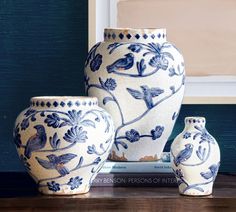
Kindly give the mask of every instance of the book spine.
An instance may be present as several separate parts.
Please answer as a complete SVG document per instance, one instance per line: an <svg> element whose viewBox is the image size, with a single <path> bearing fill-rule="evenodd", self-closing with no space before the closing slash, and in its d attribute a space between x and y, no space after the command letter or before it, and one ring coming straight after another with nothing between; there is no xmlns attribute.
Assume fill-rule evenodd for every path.
<svg viewBox="0 0 236 212"><path fill-rule="evenodd" d="M171 165L170 163L164 163L148 164L148 163L140 165L141 164L122 163L118 163L106 162L100 171L100 173L170 173L172 172Z"/></svg>
<svg viewBox="0 0 236 212"><path fill-rule="evenodd" d="M99 173L92 183L92 186L97 187L102 187L100 186L107 187L133 187L137 186L142 187L175 187L177 186L177 182L175 177L173 173L165 174L154 174L144 173L140 174L136 173L114 174L107 174Z"/></svg>

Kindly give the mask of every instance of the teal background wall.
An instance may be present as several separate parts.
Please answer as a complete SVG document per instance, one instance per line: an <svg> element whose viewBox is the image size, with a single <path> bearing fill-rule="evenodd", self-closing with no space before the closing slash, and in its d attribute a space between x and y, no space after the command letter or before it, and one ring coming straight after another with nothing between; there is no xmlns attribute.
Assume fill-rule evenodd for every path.
<svg viewBox="0 0 236 212"><path fill-rule="evenodd" d="M17 170L21 168L19 164L15 149L12 143L12 130L15 118L20 111L29 105L29 100L31 96L46 95L84 95L83 72L83 66L87 52L88 38L88 0L0 0L0 171Z"/></svg>
<svg viewBox="0 0 236 212"><path fill-rule="evenodd" d="M12 130L15 118L20 111L28 106L30 97L41 95L84 95L83 70L83 65L87 53L88 35L88 0L82 0L0 0L0 106L0 171L25 171L20 163L14 146L12 140ZM221 148L222 159L221 172L236 172L236 127L235 123L236 119L236 105L184 105L181 110L178 120L169 141L166 146L165 150L168 151L171 142L177 134L182 131L184 117L193 115L204 116L207 118L207 128L211 134L215 136L219 143Z"/></svg>

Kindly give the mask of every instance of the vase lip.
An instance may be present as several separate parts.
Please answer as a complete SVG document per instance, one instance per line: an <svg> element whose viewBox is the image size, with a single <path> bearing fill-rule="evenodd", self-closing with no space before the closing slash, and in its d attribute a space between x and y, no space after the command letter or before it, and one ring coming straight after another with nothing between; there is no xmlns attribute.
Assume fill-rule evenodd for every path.
<svg viewBox="0 0 236 212"><path fill-rule="evenodd" d="M74 100L97 100L97 97L81 96L35 96L30 98L32 99L30 100L54 100L58 99L63 100L69 100L67 99Z"/></svg>
<svg viewBox="0 0 236 212"><path fill-rule="evenodd" d="M123 27L108 27L103 29L105 30L103 31L108 31L106 30L113 31L127 31L134 32L132 31L137 32L147 32L151 33L158 32L166 32L166 28L157 28L153 27L147 28L139 28Z"/></svg>
<svg viewBox="0 0 236 212"><path fill-rule="evenodd" d="M130 42L135 41L152 42L156 41L161 42L165 42L166 40L166 29L164 28L105 28L104 31L104 40L107 41L117 41Z"/></svg>
<svg viewBox="0 0 236 212"><path fill-rule="evenodd" d="M79 96L35 96L30 99L30 104L31 106L42 107L49 107L47 108L54 107L70 107L87 106L98 105L98 101L97 97Z"/></svg>
<svg viewBox="0 0 236 212"><path fill-rule="evenodd" d="M189 124L194 123L192 124L199 123L205 123L206 121L205 117L199 116L187 116L189 117L185 117L185 123Z"/></svg>

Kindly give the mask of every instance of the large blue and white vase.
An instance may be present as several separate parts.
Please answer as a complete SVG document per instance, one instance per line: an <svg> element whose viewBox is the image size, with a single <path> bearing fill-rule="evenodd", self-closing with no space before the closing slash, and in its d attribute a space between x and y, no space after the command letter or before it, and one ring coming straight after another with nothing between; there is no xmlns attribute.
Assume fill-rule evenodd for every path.
<svg viewBox="0 0 236 212"><path fill-rule="evenodd" d="M21 112L16 120L14 132L14 139L20 159L25 166L28 172L33 178L39 186L39 191L45 194L61 195L85 193L89 191L92 182L100 169L107 158L113 143L114 135L114 126L110 115L103 109L98 106L97 98L87 97L33 97L30 102L30 107Z"/></svg>
<svg viewBox="0 0 236 212"><path fill-rule="evenodd" d="M176 137L171 146L171 162L174 174L175 174L179 188L180 194L194 196L201 196L213 194L212 193L213 184L217 175L220 164L220 150L218 145L216 141L209 133L205 127L206 122L204 117L185 117L185 127L182 133L181 133Z"/></svg>
<svg viewBox="0 0 236 212"><path fill-rule="evenodd" d="M122 161L156 161L160 159L164 147L171 133L180 109L184 92L184 82L185 76L184 61L182 56L178 49L166 40L166 29L105 29L104 36L104 42L97 43L90 51L87 58L85 66L85 76L86 90L89 96L97 96L101 106L111 113L115 124L115 139L110 158L111 160Z"/></svg>

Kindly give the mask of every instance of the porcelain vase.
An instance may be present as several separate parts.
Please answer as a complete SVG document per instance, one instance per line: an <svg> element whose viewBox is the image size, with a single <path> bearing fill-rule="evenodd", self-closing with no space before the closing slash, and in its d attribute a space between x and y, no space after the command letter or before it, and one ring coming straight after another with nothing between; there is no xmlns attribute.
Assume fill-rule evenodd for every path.
<svg viewBox="0 0 236 212"><path fill-rule="evenodd" d="M166 29L105 29L104 36L104 41L93 46L88 54L85 66L85 78L86 90L89 96L97 96L102 107L109 111L113 118L115 126L115 139L110 158L111 160L122 161L156 161L160 159L164 147L172 130L179 112L184 92L184 84L185 74L183 57L177 48L166 40Z"/></svg>
<svg viewBox="0 0 236 212"><path fill-rule="evenodd" d="M209 133L205 127L206 122L204 117L186 117L185 120L185 127L182 133L179 134L173 142L171 146L171 161L172 167L178 183L179 189L180 194L194 196L201 196L213 194L212 193L213 184L217 175L220 164L220 150L216 140Z"/></svg>
<svg viewBox="0 0 236 212"><path fill-rule="evenodd" d="M39 191L45 194L61 195L85 193L89 191L92 181L96 176L99 170L107 158L113 142L114 132L114 127L110 115L103 109L98 106L97 98L87 97L33 97L30 102L30 107L20 113L16 120L14 132L14 139L20 159L25 166L28 172L33 178L39 186Z"/></svg>

